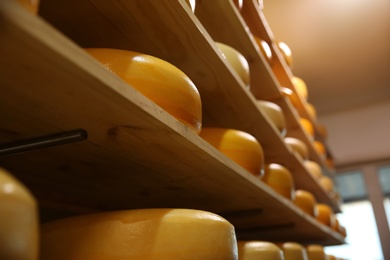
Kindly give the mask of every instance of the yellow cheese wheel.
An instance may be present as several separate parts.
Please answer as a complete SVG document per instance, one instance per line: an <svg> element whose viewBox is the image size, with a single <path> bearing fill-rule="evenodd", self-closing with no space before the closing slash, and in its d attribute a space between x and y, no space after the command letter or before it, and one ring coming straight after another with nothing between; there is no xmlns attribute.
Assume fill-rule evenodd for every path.
<svg viewBox="0 0 390 260"><path fill-rule="evenodd" d="M293 199L294 195L295 188L293 178L291 172L285 167L279 164L274 163L265 165L264 176L260 179L278 193L284 197L291 200Z"/></svg>
<svg viewBox="0 0 390 260"><path fill-rule="evenodd" d="M40 1L38 0L17 0L24 8L33 14L36 15L38 12L39 5Z"/></svg>
<svg viewBox="0 0 390 260"><path fill-rule="evenodd" d="M286 122L283 110L280 107L280 106L272 102L263 100L257 100L256 102L257 106L265 116L269 119L270 123L274 125L281 135L283 137L286 133Z"/></svg>
<svg viewBox="0 0 390 260"><path fill-rule="evenodd" d="M304 142L297 138L291 137L287 137L283 139L287 146L289 146L302 160L306 160L309 158L309 154L307 145Z"/></svg>
<svg viewBox="0 0 390 260"><path fill-rule="evenodd" d="M332 179L330 177L326 176L321 176L319 179L319 183L320 185L329 195L333 193L334 191L334 183Z"/></svg>
<svg viewBox="0 0 390 260"><path fill-rule="evenodd" d="M321 166L317 163L313 161L309 160L305 160L307 161L304 161L304 165L307 170L308 170L309 174L311 174L312 175L314 179L319 180L322 175L323 175L322 172Z"/></svg>
<svg viewBox="0 0 390 260"><path fill-rule="evenodd" d="M277 44L278 48L282 54L283 57L285 61L289 67L292 67L293 63L293 59L291 50L290 48L285 42L279 41Z"/></svg>
<svg viewBox="0 0 390 260"><path fill-rule="evenodd" d="M327 257L325 252L323 246L319 245L309 245L308 244L307 249L308 260L327 260Z"/></svg>
<svg viewBox="0 0 390 260"><path fill-rule="evenodd" d="M316 119L317 117L317 112L315 106L313 104L306 102L305 104L304 102L307 111L311 118Z"/></svg>
<svg viewBox="0 0 390 260"><path fill-rule="evenodd" d="M299 96L304 100L307 100L308 98L308 91L306 83L299 77L293 76L291 80L294 87Z"/></svg>
<svg viewBox="0 0 390 260"><path fill-rule="evenodd" d="M264 40L256 36L253 36L258 47L259 47L260 51L268 63L272 66L273 64L273 58L272 51L269 44Z"/></svg>
<svg viewBox="0 0 390 260"><path fill-rule="evenodd" d="M298 243L294 242L286 242L284 243L283 243L281 247L282 247L284 256L284 260L307 260L307 253L305 247Z"/></svg>
<svg viewBox="0 0 390 260"><path fill-rule="evenodd" d="M133 210L109 212L73 217L44 224L42 227L41 260L101 260L105 259L148 260L174 259L179 260L212 260L216 259L225 260L236 260L238 256L237 245L234 228L227 220L215 214L205 211L186 209L141 209Z"/></svg>
<svg viewBox="0 0 390 260"><path fill-rule="evenodd" d="M249 134L245 132L238 130L232 129L218 128L204 127L199 135L222 153L231 159L251 173L256 176L262 176L263 171L264 167L264 154L261 145L256 138Z"/></svg>
<svg viewBox="0 0 390 260"><path fill-rule="evenodd" d="M315 217L316 217L317 212L315 207L317 203L317 202L314 196L311 192L304 190L299 189L295 191L295 195L293 201L293 203L303 211L309 215Z"/></svg>
<svg viewBox="0 0 390 260"><path fill-rule="evenodd" d="M201 131L202 117L202 109L200 95L197 89L193 83L181 70L169 63L161 59L141 53L124 50L101 48L91 48L85 50L91 55L99 61L108 70L116 74L133 87L139 91L158 105L197 133Z"/></svg>
<svg viewBox="0 0 390 260"><path fill-rule="evenodd" d="M334 224L335 218L333 210L328 205L320 203L319 202L316 206L317 215L316 218L319 222L327 226L332 227Z"/></svg>
<svg viewBox="0 0 390 260"><path fill-rule="evenodd" d="M325 145L320 141L316 140L313 143L314 148L321 157L325 160L326 158L326 153L327 153Z"/></svg>
<svg viewBox="0 0 390 260"><path fill-rule="evenodd" d="M249 87L250 83L250 74L249 65L245 57L238 51L232 47L220 42L216 42L217 47L221 50L222 55L228 62L237 73L240 78L244 84L245 86Z"/></svg>
<svg viewBox="0 0 390 260"><path fill-rule="evenodd" d="M0 259L13 260L37 260L38 258L39 241L38 228L38 216L36 200L26 187L13 177L9 172L4 169L0 168Z"/></svg>
<svg viewBox="0 0 390 260"><path fill-rule="evenodd" d="M283 260L283 256L282 251L278 246L273 243L265 241L238 241L238 251L239 259L242 260L256 260L260 259L275 260Z"/></svg>
<svg viewBox="0 0 390 260"><path fill-rule="evenodd" d="M314 127L313 125L308 119L304 118L300 118L299 121L299 122L303 129L310 137L314 137L315 133L314 131Z"/></svg>

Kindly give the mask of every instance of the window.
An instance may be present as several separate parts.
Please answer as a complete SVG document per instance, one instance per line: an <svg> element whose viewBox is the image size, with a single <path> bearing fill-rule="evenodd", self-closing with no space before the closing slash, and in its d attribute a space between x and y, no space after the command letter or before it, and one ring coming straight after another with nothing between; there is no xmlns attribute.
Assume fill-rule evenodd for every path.
<svg viewBox="0 0 390 260"><path fill-rule="evenodd" d="M359 200L363 200L367 198L367 193L363 176L361 172L359 171L355 171L353 172L348 172L337 175L336 175L335 179L336 185L344 202L354 201Z"/></svg>

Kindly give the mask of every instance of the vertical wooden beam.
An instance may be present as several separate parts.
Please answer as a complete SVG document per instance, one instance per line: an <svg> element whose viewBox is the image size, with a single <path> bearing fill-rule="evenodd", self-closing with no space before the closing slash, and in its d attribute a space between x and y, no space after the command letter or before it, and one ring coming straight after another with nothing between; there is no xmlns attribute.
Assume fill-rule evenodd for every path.
<svg viewBox="0 0 390 260"><path fill-rule="evenodd" d="M383 254L384 259L390 259L390 234L389 227L384 206L384 201L383 192L379 180L377 171L377 167L374 165L368 165L362 168L364 177L366 184L369 199L372 205L379 235Z"/></svg>

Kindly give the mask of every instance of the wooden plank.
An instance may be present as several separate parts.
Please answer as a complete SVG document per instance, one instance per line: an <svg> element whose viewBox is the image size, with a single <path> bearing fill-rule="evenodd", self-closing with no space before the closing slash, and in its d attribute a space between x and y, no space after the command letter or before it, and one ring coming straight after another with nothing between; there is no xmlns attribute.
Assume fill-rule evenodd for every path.
<svg viewBox="0 0 390 260"><path fill-rule="evenodd" d="M281 86L291 89L296 100L298 100L298 107L290 106L288 110L284 101L282 103L286 109L285 111L288 123L291 127L290 131L293 137L299 138L308 145L310 157L319 164L330 173L331 171L325 161L313 147L310 137L303 131L298 122L299 117L306 118L312 122L316 133L316 138L324 142L323 138L320 137L318 127L318 122L310 116L305 107L301 98L297 93L291 80L293 75L289 67L285 61L277 46L271 30L262 12L254 1L255 0L245 0L242 9L242 15L246 23L254 35L256 35L267 42L270 45L274 59L273 60L272 70L279 82ZM291 108L297 111L297 113L292 113Z"/></svg>
<svg viewBox="0 0 390 260"><path fill-rule="evenodd" d="M281 93L279 88L279 84L272 71L266 59L261 52L250 31L234 4L232 0L219 0L213 1L201 0L197 2L195 14L212 38L216 41L224 43L238 50L245 57L249 64L250 68L250 89L256 98L266 100L281 98Z"/></svg>
<svg viewBox="0 0 390 260"><path fill-rule="evenodd" d="M191 207L209 210L223 215L261 209L265 214L267 221L256 220L260 226L272 225L271 219L277 220L277 225L295 222L299 218L305 224L305 218L297 208L274 192L263 183L228 158L224 156L197 135L144 96L105 69L76 45L68 40L42 20L31 15L12 1L0 2L1 18L4 22L0 24L0 48L5 59L0 60L0 68L4 73L0 80L0 112L13 120L1 125L2 132L10 133L2 142L11 141L75 129L86 129L89 141L50 148L1 158L0 163L29 185L35 194L44 201L46 206L50 204L70 205L67 210L71 211L106 210L137 207ZM337 236L321 229L318 224L313 224L311 234L322 236L336 244L342 243ZM237 218L234 224L246 223Z"/></svg>

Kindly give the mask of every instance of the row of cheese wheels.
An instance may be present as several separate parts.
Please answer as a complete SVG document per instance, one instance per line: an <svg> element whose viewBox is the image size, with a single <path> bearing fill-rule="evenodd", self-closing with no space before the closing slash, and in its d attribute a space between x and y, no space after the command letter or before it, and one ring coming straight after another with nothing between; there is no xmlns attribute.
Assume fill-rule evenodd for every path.
<svg viewBox="0 0 390 260"><path fill-rule="evenodd" d="M102 64L107 69L120 77L190 128L197 133L200 133L202 128L202 107L200 95L196 87L190 79L180 70L171 64L156 57L140 53L123 50L109 49L104 49L100 48L96 49L91 48L85 50ZM246 86L249 86L249 66L245 58L238 51L227 45L216 41L216 45L221 52L221 55L230 63ZM271 102L259 100L257 104L258 107L280 133L284 137L286 133L286 123L282 109L277 105ZM28 1L18 0L35 13L37 12L38 6L38 1ZM301 123L310 135L314 135L314 131L311 122L306 119L302 118ZM322 155L325 151L324 145L318 141L314 141L314 145ZM306 89L306 87L298 87L302 85L305 86L304 82L298 78L294 77L298 89ZM190 3L194 9L195 2ZM237 4L238 7L243 4Z"/></svg>
<svg viewBox="0 0 390 260"><path fill-rule="evenodd" d="M61 260L134 259L164 259L189 260L193 259L212 260L234 260L238 259L247 260L258 259L281 260L330 260L338 258L326 255L322 247L318 245L310 245L306 247L294 242L288 242L276 244L264 241L237 241L234 226L225 219L218 215L210 212L190 209L175 209L169 208L128 210L98 213L67 218L47 223L39 226L36 201L27 188L3 169L0 170L0 259L15 260L30 260L45 259Z"/></svg>

